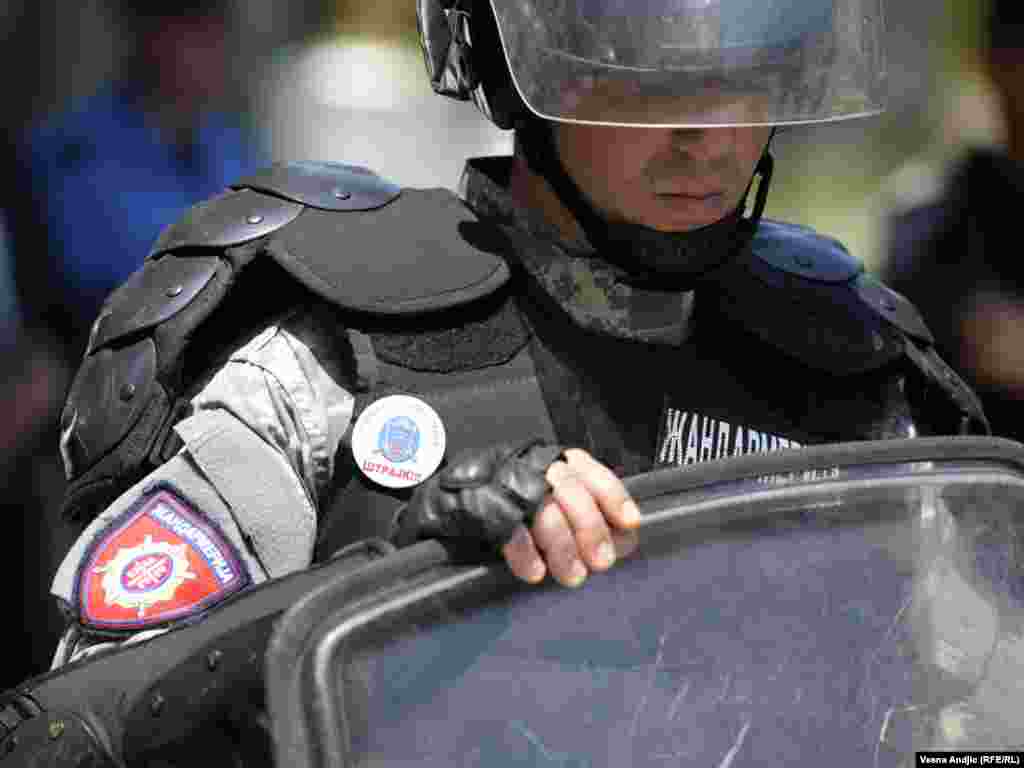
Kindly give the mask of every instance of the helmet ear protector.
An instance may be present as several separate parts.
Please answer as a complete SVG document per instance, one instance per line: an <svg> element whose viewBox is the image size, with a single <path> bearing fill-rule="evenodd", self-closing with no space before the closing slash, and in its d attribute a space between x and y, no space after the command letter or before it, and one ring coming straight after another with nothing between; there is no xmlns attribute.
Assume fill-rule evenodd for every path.
<svg viewBox="0 0 1024 768"><path fill-rule="evenodd" d="M428 74L433 90L438 94L462 101L472 101L485 116L501 129L512 129L520 119L530 113L514 85L506 62L494 14L486 0L417 0L417 19L421 44Z"/></svg>

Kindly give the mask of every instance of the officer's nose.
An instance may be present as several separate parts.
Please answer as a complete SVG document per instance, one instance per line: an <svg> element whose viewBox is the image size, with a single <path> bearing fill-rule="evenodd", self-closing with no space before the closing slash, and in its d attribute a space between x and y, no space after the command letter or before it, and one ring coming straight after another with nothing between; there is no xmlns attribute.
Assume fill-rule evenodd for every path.
<svg viewBox="0 0 1024 768"><path fill-rule="evenodd" d="M735 149L735 134L730 128L680 128L671 130L671 143L674 150L698 160L709 162L734 154Z"/></svg>

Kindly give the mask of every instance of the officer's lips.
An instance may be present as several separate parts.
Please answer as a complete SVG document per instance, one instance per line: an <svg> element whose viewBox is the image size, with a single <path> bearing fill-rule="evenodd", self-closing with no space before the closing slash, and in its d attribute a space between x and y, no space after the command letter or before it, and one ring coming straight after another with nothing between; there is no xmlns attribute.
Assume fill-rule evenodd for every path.
<svg viewBox="0 0 1024 768"><path fill-rule="evenodd" d="M723 196L725 192L724 188L718 185L712 186L697 187L677 186L672 183L654 184L654 193L660 197L681 197L702 200Z"/></svg>
<svg viewBox="0 0 1024 768"><path fill-rule="evenodd" d="M722 191L700 191L662 190L656 192L656 197L661 205L675 213L683 215L693 223L700 224L712 223L722 217L725 212L726 194Z"/></svg>
<svg viewBox="0 0 1024 768"><path fill-rule="evenodd" d="M724 192L697 193L673 192L659 192L656 193L659 198L695 200L701 202L713 202L724 198Z"/></svg>

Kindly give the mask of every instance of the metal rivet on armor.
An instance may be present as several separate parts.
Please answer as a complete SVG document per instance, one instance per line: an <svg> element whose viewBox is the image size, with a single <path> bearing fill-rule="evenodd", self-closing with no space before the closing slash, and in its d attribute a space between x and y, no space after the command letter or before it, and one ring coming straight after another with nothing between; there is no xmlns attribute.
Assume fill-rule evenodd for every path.
<svg viewBox="0 0 1024 768"><path fill-rule="evenodd" d="M166 290L166 295L172 298L177 296L181 294L184 289L182 285L178 284L171 287Z"/></svg>
<svg viewBox="0 0 1024 768"><path fill-rule="evenodd" d="M872 337L873 345L875 350L879 352L883 350L884 346L884 341L880 334L874 333Z"/></svg>
<svg viewBox="0 0 1024 768"><path fill-rule="evenodd" d="M252 225L256 225L261 223L264 219L264 217L260 215L251 215L247 217L247 222Z"/></svg>
<svg viewBox="0 0 1024 768"><path fill-rule="evenodd" d="M151 714L154 716L159 716L163 710L166 702L164 698L161 694L157 693L153 697L151 701L150 708Z"/></svg>
<svg viewBox="0 0 1024 768"><path fill-rule="evenodd" d="M122 401L129 401L134 398L136 391L135 385L127 383L121 387L119 395Z"/></svg>
<svg viewBox="0 0 1024 768"><path fill-rule="evenodd" d="M210 671L214 671L218 667L223 655L222 651L216 650L209 652L207 659L207 666Z"/></svg>
<svg viewBox="0 0 1024 768"><path fill-rule="evenodd" d="M58 739L63 733L65 729L65 723L61 720L57 720L49 723L49 735L52 740Z"/></svg>
<svg viewBox="0 0 1024 768"><path fill-rule="evenodd" d="M807 268L811 268L814 264L813 256L812 258L809 254L802 253L798 253L794 255L795 261L801 266Z"/></svg>
<svg viewBox="0 0 1024 768"><path fill-rule="evenodd" d="M333 192L334 197L340 200L346 200L351 197L351 193L345 191L340 189L334 189Z"/></svg>

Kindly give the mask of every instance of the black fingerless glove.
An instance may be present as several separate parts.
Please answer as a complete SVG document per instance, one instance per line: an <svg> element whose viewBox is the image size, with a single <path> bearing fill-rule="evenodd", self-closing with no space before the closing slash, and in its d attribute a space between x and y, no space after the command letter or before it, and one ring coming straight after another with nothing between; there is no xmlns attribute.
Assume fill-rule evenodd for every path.
<svg viewBox="0 0 1024 768"><path fill-rule="evenodd" d="M503 445L463 456L420 486L407 504L400 509L393 522L391 540L399 548L423 539L458 539L485 542L499 548L509 540L520 523L529 524L550 488L545 478L548 467L562 456L563 448L540 440L533 440L517 448Z"/></svg>

